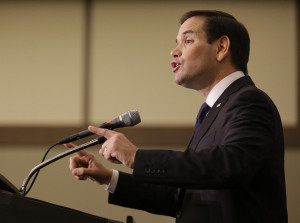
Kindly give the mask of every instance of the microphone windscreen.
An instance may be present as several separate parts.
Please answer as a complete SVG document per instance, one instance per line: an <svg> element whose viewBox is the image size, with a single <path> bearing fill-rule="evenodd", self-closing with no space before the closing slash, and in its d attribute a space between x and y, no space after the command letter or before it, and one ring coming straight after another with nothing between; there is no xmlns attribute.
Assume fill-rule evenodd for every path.
<svg viewBox="0 0 300 223"><path fill-rule="evenodd" d="M139 112L136 110L132 110L127 112L126 112L120 116L120 119L123 124L124 127L129 126L133 126L141 122L140 115L139 117Z"/></svg>

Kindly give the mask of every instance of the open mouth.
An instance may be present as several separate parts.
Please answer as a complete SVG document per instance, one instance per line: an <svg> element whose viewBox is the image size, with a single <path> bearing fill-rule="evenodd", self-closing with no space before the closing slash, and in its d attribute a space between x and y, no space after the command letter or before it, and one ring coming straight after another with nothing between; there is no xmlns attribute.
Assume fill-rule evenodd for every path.
<svg viewBox="0 0 300 223"><path fill-rule="evenodd" d="M175 72L179 69L181 64L176 62L171 62L172 71Z"/></svg>

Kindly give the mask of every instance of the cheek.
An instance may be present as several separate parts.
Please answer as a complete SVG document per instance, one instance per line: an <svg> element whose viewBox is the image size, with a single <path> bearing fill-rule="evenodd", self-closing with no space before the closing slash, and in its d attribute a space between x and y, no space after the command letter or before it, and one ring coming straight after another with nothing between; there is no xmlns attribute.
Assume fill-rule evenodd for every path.
<svg viewBox="0 0 300 223"><path fill-rule="evenodd" d="M203 60L207 55L207 53L208 53L206 48L202 47L197 47L193 48L193 49L189 51L187 56L188 56L190 60L197 61Z"/></svg>
<svg viewBox="0 0 300 223"><path fill-rule="evenodd" d="M193 69L199 68L205 65L207 58L206 59L202 52L200 51L195 51L193 52L189 55L187 56L189 56L187 61L188 61L190 69L191 68L195 68Z"/></svg>
<svg viewBox="0 0 300 223"><path fill-rule="evenodd" d="M197 51L193 52L193 54L191 55L195 64L197 67L197 65L203 67L208 67L214 64L213 61L213 56L212 51L208 48L203 48L205 49L200 49Z"/></svg>

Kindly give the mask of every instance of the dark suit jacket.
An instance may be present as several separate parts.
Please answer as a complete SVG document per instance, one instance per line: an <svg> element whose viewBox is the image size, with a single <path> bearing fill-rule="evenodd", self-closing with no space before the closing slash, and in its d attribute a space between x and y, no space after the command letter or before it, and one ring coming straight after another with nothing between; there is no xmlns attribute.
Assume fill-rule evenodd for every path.
<svg viewBox="0 0 300 223"><path fill-rule="evenodd" d="M250 77L246 76L235 81L228 87L213 106L197 132L193 136L185 152L165 150L139 150L136 154L134 170L132 175L120 172L118 184L115 193L109 195L109 202L118 205L144 210L153 213L176 217L176 222L195 223L286 223L287 218L284 169L284 144L281 120L277 110L270 98L255 86Z"/></svg>

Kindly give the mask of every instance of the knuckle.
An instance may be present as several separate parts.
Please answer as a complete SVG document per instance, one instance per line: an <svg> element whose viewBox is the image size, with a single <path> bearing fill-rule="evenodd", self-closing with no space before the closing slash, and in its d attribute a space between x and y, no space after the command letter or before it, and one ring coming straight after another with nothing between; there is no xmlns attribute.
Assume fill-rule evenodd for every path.
<svg viewBox="0 0 300 223"><path fill-rule="evenodd" d="M116 136L118 139L121 139L125 137L126 136L122 133L117 133Z"/></svg>

